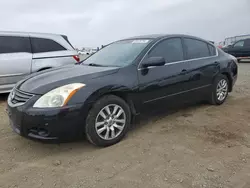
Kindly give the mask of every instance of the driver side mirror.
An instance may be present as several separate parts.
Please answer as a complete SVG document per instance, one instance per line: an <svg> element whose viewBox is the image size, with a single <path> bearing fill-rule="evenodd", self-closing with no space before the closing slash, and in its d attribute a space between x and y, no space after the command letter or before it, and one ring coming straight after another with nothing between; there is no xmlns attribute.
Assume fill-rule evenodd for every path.
<svg viewBox="0 0 250 188"><path fill-rule="evenodd" d="M231 44L227 46L229 47L227 48L233 48L233 45Z"/></svg>
<svg viewBox="0 0 250 188"><path fill-rule="evenodd" d="M144 68L147 68L153 66L162 66L166 64L164 63L166 63L164 58L162 57L149 57L149 58L145 60L142 64L143 69Z"/></svg>

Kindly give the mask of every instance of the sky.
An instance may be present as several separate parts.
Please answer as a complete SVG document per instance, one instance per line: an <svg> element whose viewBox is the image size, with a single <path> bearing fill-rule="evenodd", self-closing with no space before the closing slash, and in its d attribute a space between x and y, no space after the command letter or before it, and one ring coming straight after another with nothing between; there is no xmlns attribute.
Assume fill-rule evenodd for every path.
<svg viewBox="0 0 250 188"><path fill-rule="evenodd" d="M25 31L36 32L57 33L67 35L72 44L77 48L88 47L96 47L117 40L128 37L147 34L189 34L218 42L230 36L245 34L250 34L250 0L41 0L0 0L0 30L7 31Z"/></svg>

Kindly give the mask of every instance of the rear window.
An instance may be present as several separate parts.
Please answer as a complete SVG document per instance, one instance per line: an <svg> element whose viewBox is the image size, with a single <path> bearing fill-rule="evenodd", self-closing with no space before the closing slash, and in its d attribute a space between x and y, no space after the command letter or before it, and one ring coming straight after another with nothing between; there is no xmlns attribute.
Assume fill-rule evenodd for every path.
<svg viewBox="0 0 250 188"><path fill-rule="evenodd" d="M49 39L39 38L31 38L31 40L33 52L34 53L50 52L57 51L62 51L66 50L63 46L54 41Z"/></svg>
<svg viewBox="0 0 250 188"><path fill-rule="evenodd" d="M24 52L31 53L30 41L28 37L9 36L0 36L0 53L17 53Z"/></svg>

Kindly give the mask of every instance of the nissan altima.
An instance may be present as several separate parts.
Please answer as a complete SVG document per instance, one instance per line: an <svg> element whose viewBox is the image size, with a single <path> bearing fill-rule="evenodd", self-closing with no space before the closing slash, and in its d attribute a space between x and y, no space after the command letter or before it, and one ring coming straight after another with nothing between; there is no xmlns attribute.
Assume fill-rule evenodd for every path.
<svg viewBox="0 0 250 188"><path fill-rule="evenodd" d="M238 68L236 58L222 51L208 41L196 37L176 34L178 35L154 35L134 37L116 41L108 45L82 62L76 65L65 66L36 73L18 82L8 97L8 106L7 110L11 126L16 133L28 138L44 140L52 140L78 136L85 135L90 142L98 146L109 146L118 142L125 136L129 129L132 118L155 103L167 109L172 104L179 102L199 100L205 100L214 105L221 105L227 99L228 93L232 91L237 78Z"/></svg>

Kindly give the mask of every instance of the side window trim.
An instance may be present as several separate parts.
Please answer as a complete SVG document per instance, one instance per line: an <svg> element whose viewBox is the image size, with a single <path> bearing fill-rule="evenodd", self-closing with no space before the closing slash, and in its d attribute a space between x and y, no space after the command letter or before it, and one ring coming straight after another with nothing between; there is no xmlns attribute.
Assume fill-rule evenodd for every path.
<svg viewBox="0 0 250 188"><path fill-rule="evenodd" d="M210 44L207 44L209 51L211 57L212 55L212 57L216 55L217 51L215 50L217 50L215 46ZM210 46L216 51L211 51L211 48L208 46ZM213 52L215 52L215 55L213 55Z"/></svg>
<svg viewBox="0 0 250 188"><path fill-rule="evenodd" d="M165 39L174 38L182 38L180 39L184 42L182 42L184 46L183 45L184 49L183 48L184 52L184 56L185 54L184 40L182 39L187 38L189 37L181 37L175 36L177 37L166 37L154 43L148 50L142 58L139 63L137 67L137 70L142 70L141 64L148 55L148 54L157 44ZM213 45L211 45L215 48L216 52L216 55L212 56L205 57L201 58L188 59L182 60L184 61L179 61L171 63L166 63L164 66L180 63L186 62L199 60L204 59L208 59L216 57L218 57L219 53L217 48ZM155 68L153 67L148 67L151 68ZM189 38L192 39L194 38ZM207 41L206 43L208 44ZM202 41L201 39L200 41Z"/></svg>
<svg viewBox="0 0 250 188"><path fill-rule="evenodd" d="M209 49L209 44L207 44L207 47L209 51L209 56L212 56L212 53L210 47Z"/></svg>
<svg viewBox="0 0 250 188"><path fill-rule="evenodd" d="M32 37L28 36L29 40L31 53L33 54L34 52L32 43L31 38Z"/></svg>

